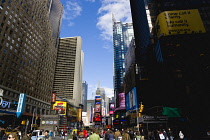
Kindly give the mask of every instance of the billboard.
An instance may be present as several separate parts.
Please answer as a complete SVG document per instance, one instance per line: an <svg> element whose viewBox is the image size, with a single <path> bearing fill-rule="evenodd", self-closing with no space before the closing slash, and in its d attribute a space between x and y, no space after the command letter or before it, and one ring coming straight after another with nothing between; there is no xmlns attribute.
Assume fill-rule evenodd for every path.
<svg viewBox="0 0 210 140"><path fill-rule="evenodd" d="M206 31L201 18L198 10L196 9L191 9L189 10L185 10L167 11L163 12L158 15L156 22L157 35L158 37L171 35L182 34L186 34L201 33L205 33Z"/></svg>
<svg viewBox="0 0 210 140"><path fill-rule="evenodd" d="M95 112L100 112L101 111L100 106L100 104L96 104L95 107Z"/></svg>
<svg viewBox="0 0 210 140"><path fill-rule="evenodd" d="M94 122L99 121L101 121L101 114L99 113L95 113L94 116L93 120Z"/></svg>
<svg viewBox="0 0 210 140"><path fill-rule="evenodd" d="M119 98L119 107L125 107L125 93L120 93L118 94Z"/></svg>
<svg viewBox="0 0 210 140"><path fill-rule="evenodd" d="M126 110L136 110L138 107L138 103L137 96L136 87L134 87L126 96Z"/></svg>
<svg viewBox="0 0 210 140"><path fill-rule="evenodd" d="M114 114L114 111L115 107L114 103L110 103L109 106L109 114Z"/></svg>
<svg viewBox="0 0 210 140"><path fill-rule="evenodd" d="M61 115L66 115L66 109L67 103L63 101L56 101L54 105L53 103L53 110L59 111L57 112Z"/></svg>

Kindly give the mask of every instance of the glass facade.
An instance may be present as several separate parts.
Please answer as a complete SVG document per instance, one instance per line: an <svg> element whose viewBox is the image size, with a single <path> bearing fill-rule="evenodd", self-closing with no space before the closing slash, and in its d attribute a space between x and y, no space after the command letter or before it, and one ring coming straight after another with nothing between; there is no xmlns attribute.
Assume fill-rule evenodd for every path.
<svg viewBox="0 0 210 140"><path fill-rule="evenodd" d="M128 23L116 22L116 20L113 24L113 36L114 54L114 87L115 91L119 90L123 83L123 78L125 75L125 55L127 51L129 45L134 35L133 32L133 25L132 23Z"/></svg>

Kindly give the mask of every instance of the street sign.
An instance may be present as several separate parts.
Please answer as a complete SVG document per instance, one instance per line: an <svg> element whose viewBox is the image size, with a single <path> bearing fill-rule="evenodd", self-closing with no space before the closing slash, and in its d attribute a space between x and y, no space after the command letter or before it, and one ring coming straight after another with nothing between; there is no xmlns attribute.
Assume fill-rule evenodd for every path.
<svg viewBox="0 0 210 140"><path fill-rule="evenodd" d="M26 94L22 93L20 93L19 98L17 109L16 115L18 119L20 116L21 116L24 111L26 98Z"/></svg>
<svg viewBox="0 0 210 140"><path fill-rule="evenodd" d="M148 116L144 115L146 116L142 116L137 119L139 119L139 123L167 123L168 117L166 116Z"/></svg>

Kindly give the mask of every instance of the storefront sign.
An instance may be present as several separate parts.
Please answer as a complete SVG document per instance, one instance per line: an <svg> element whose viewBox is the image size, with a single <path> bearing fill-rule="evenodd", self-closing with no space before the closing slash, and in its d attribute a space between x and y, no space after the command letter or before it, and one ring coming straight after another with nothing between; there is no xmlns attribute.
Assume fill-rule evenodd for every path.
<svg viewBox="0 0 210 140"><path fill-rule="evenodd" d="M2 97L0 97L0 107L3 108L10 108L10 106L11 102L4 101Z"/></svg>
<svg viewBox="0 0 210 140"><path fill-rule="evenodd" d="M20 93L19 98L17 109L16 116L17 114L17 118L19 118L24 111L26 98L26 94L22 93Z"/></svg>

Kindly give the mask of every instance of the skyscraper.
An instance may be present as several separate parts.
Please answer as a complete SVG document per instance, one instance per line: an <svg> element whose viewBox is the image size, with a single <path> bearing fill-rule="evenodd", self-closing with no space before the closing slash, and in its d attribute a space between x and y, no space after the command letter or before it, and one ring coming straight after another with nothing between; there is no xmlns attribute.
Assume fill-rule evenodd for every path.
<svg viewBox="0 0 210 140"><path fill-rule="evenodd" d="M190 133L194 139L198 139L199 135L205 134L205 129L209 124L209 119L210 109L206 109L209 104L206 98L208 97L209 89L210 74L209 67L210 51L208 46L210 45L209 41L210 35L210 20L209 16L210 10L210 2L205 0L163 0L159 1L155 0L147 0L144 5L149 7L152 24L151 43L149 47L151 52L150 53L155 55L152 59L148 73L148 78L147 85L152 85L152 88L147 88L143 91L149 94L143 98L143 102L146 103L145 108L155 106L165 106L181 108L182 110L181 120L176 120L174 125L181 124L189 127L184 129ZM133 6L133 11L140 11L143 9L137 6L137 1L133 0L130 0ZM149 113L146 115L162 115L160 114L155 114L158 112L144 110L146 111L143 113ZM142 25L135 20L133 24L138 24L139 27ZM152 102L149 101L151 96L156 99ZM171 126L170 122L168 122L168 126ZM196 103L196 106L192 105Z"/></svg>
<svg viewBox="0 0 210 140"><path fill-rule="evenodd" d="M134 34L133 33L133 24L131 23L124 23L117 21L116 22L113 18L113 38L114 56L114 86L115 94L118 92L121 87L123 83L123 78L125 75L125 60L124 62L125 55L127 51L129 43L130 43L132 38L133 38Z"/></svg>
<svg viewBox="0 0 210 140"><path fill-rule="evenodd" d="M65 38L61 38L59 42L58 52L56 65L54 82L53 86L53 90L56 92L57 96L67 100L76 106L80 106L78 105L82 103L82 81L83 61L84 55L82 49L82 41L81 37L69 37Z"/></svg>
<svg viewBox="0 0 210 140"><path fill-rule="evenodd" d="M15 100L17 103L20 93L24 93L27 95L25 111L22 116L30 115L34 112L38 114L49 114L51 97L52 91L53 80L57 53L56 44L54 40L59 36L59 31L52 32L53 28L50 21L55 22L54 28L60 29L61 18L63 7L59 0L55 5L58 9L56 11L48 9L51 7L52 3L47 3L50 2L46 0L38 1L33 0L29 1L11 1L2 0L0 3L0 39L1 43L0 48L0 88L4 90L3 93L3 100L13 103ZM54 12L60 20L55 20L50 18L50 14ZM57 37L53 38L53 33Z"/></svg>
<svg viewBox="0 0 210 140"><path fill-rule="evenodd" d="M87 101L88 89L88 85L86 81L83 81L82 86L82 97L83 111L86 112L87 112Z"/></svg>

